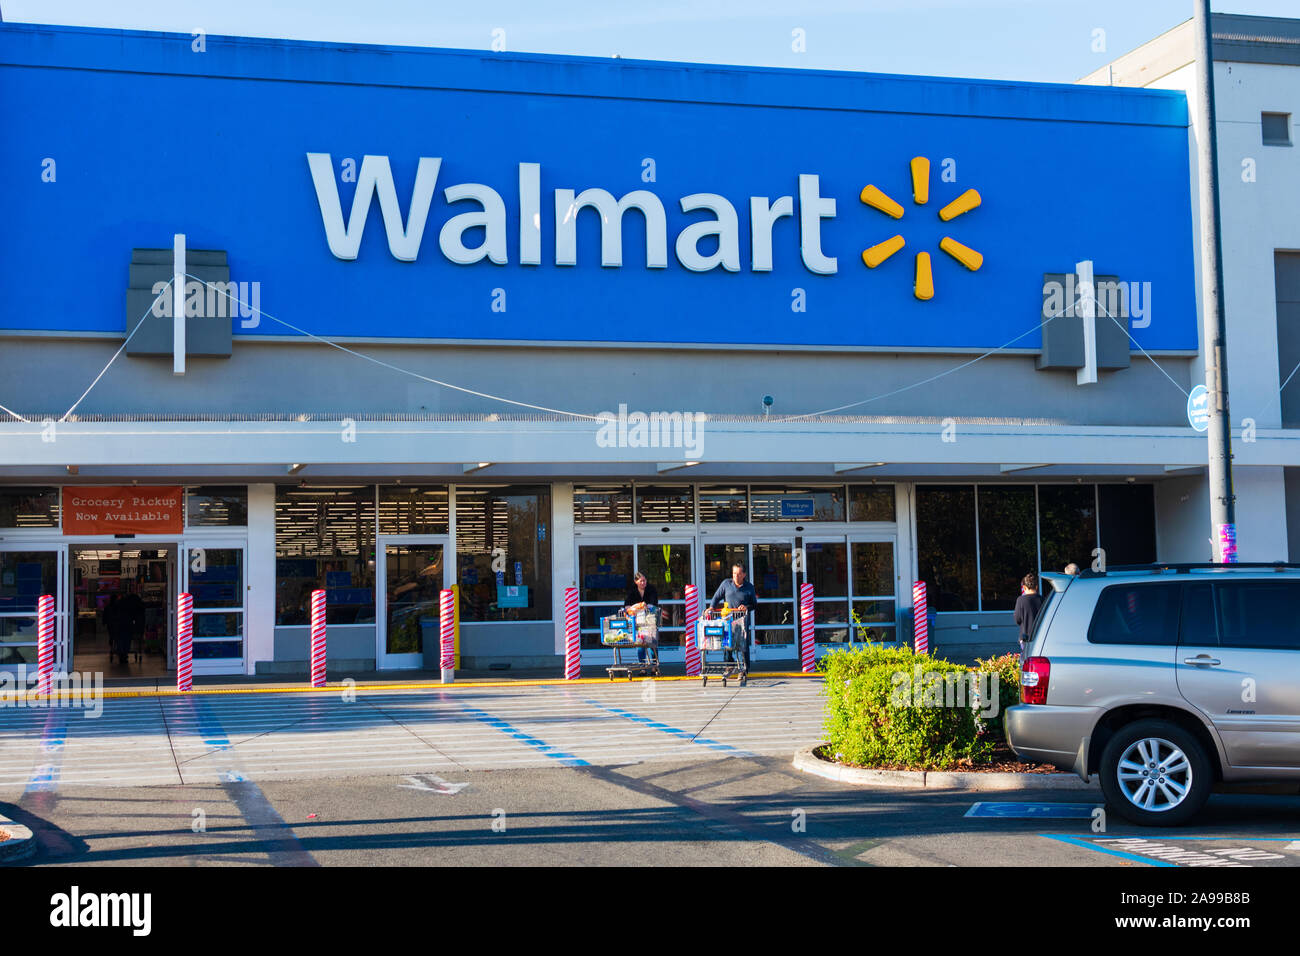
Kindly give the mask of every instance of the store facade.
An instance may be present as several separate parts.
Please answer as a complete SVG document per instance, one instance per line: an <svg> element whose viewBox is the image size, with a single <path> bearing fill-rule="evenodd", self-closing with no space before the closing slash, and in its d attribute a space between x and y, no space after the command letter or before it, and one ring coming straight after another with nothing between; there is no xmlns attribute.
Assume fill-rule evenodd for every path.
<svg viewBox="0 0 1300 956"><path fill-rule="evenodd" d="M0 667L31 660L31 595L58 594L61 660L74 667L90 645L78 629L114 590L138 593L155 610L157 667L168 667L166 609L178 589L206 595L203 667L215 673L301 673L307 659L306 594L327 590L331 664L358 670L421 667L437 624L436 591L454 585L460 594L462 663L473 668L553 666L561 650L563 588L579 587L587 659L602 660L595 629L641 570L667 607L664 657L679 660L684 586L709 594L740 560L759 589L758 660L793 660L796 586L814 583L818 648L910 637L911 582L930 583L940 648L959 658L1010 648L1013 587L1023 574L1106 555L1112 563L1172 558L1195 516L1161 488L1204 467L1205 447L1185 417L1198 354L1186 101L1182 93L253 40L186 36L3 24L0 28L6 191L14 215L0 263L10 294L0 324ZM83 534L68 495L122 487L165 489L180 502L168 530ZM1116 318L1090 325L1073 306L1076 271L1088 260ZM187 250L182 324L171 315L175 235ZM1115 216L1138 205L1148 214L1119 230Z"/></svg>

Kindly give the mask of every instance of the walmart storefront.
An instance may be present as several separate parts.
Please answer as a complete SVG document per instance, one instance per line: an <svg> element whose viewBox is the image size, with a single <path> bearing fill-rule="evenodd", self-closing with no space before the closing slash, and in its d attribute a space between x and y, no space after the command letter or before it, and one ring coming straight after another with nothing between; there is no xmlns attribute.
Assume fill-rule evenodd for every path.
<svg viewBox="0 0 1300 956"><path fill-rule="evenodd" d="M1198 506L1181 488L1204 467L1204 443L1186 424L1186 393L1198 379L1186 100L1178 93L224 38L0 24L4 298L0 342L0 665L33 659L32 596L57 594L63 663L98 666L127 596L145 607L125 673L169 666L174 593L195 593L201 671L288 674L306 668L306 594L328 590L331 663L359 669L419 667L436 621L436 590L457 585L465 666L550 666L558 660L562 588L580 588L584 639L597 661L596 622L643 570L668 608L665 659L680 659L683 587L713 589L740 559L759 588L758 660L793 659L796 586L815 584L819 645L907 637L913 579L929 582L941 649L958 657L1011 647L1010 611L1022 574L1106 554L1110 562L1203 557ZM1100 318L1074 307L1083 263L1092 263ZM184 279L175 281L177 234L184 236Z"/></svg>

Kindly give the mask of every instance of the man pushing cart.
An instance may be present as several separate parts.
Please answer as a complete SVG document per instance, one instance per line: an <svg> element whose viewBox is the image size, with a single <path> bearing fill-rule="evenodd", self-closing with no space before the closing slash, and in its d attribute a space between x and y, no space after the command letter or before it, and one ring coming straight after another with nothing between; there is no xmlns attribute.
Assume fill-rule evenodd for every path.
<svg viewBox="0 0 1300 956"><path fill-rule="evenodd" d="M709 673L723 676L724 687L728 677L739 677L742 687L746 681L750 658L750 614L757 606L757 598L754 586L746 580L746 567L737 561L731 568L731 577L723 581L716 590L704 619L700 622L697 643L701 650L703 680L706 685ZM723 662L708 662L708 651L725 651Z"/></svg>

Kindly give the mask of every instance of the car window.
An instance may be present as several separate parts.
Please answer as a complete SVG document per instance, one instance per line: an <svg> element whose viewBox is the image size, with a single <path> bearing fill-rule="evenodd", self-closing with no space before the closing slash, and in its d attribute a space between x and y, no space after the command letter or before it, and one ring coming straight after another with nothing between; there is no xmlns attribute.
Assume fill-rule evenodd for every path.
<svg viewBox="0 0 1300 956"><path fill-rule="evenodd" d="M1210 582L1188 583L1183 589L1180 631L1180 644L1191 646L1217 646L1219 642L1218 634L1216 628L1213 595Z"/></svg>
<svg viewBox="0 0 1300 956"><path fill-rule="evenodd" d="M1158 582L1111 585L1103 589L1099 597L1088 632L1088 642L1099 644L1149 645L1174 645L1177 641L1180 606L1180 588L1179 584Z"/></svg>
<svg viewBox="0 0 1300 956"><path fill-rule="evenodd" d="M1216 583L1220 642L1223 646L1300 649L1300 582L1248 580Z"/></svg>

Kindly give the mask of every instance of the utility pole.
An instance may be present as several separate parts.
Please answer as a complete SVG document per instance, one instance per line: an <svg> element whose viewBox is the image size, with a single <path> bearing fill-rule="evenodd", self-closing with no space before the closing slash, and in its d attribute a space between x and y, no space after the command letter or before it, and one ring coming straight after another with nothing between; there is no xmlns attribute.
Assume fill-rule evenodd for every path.
<svg viewBox="0 0 1300 956"><path fill-rule="evenodd" d="M1212 26L1209 0L1194 0L1194 23L1198 101L1196 105L1196 129L1198 144L1200 251L1202 274L1203 341L1209 413L1207 438L1211 533L1215 562L1236 564L1235 498L1232 485L1230 420L1226 358L1226 327L1223 299L1217 155L1217 140L1212 51Z"/></svg>

